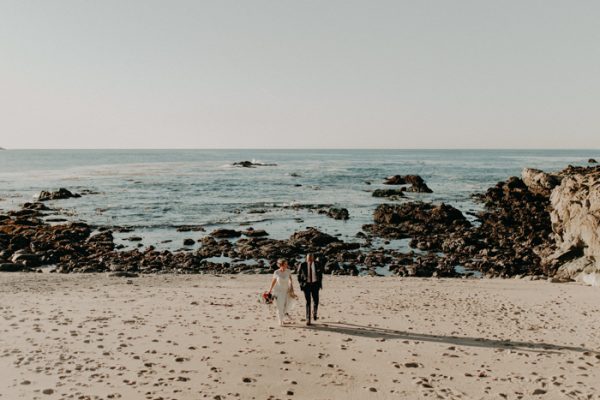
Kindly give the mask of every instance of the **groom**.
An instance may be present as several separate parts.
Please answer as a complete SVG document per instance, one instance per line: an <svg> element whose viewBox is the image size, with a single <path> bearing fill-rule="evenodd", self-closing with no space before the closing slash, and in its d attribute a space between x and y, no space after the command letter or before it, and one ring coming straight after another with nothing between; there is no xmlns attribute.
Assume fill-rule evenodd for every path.
<svg viewBox="0 0 600 400"><path fill-rule="evenodd" d="M298 279L300 288L304 293L306 301L306 325L311 325L311 297L314 302L313 314L312 315L314 320L318 320L319 291L322 287L322 282L323 268L320 262L315 260L314 255L310 252L306 257L306 261L301 264L298 273Z"/></svg>

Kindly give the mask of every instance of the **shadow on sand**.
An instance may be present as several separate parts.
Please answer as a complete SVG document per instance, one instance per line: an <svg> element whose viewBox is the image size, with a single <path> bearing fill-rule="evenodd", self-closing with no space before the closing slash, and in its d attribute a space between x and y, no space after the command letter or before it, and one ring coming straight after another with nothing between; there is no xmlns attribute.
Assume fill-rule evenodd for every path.
<svg viewBox="0 0 600 400"><path fill-rule="evenodd" d="M483 338L452 336L444 336L409 332L383 328L346 323L323 322L304 327L302 326L295 326L295 328L302 328L319 331L336 333L346 335L389 340L395 339L404 340L422 341L438 343L444 343L459 346L465 346L491 348L536 352L553 353L557 353L565 351L584 352L588 352L596 354L600 354L600 352L580 347L559 345L554 344L516 341L506 340L496 340Z"/></svg>

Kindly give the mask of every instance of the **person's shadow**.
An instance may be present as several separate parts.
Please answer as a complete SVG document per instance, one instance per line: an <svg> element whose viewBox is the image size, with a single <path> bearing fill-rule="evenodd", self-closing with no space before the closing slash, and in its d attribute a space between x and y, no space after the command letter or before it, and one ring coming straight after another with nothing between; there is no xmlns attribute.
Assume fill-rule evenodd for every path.
<svg viewBox="0 0 600 400"><path fill-rule="evenodd" d="M600 354L600 352L581 347L552 344L537 342L527 342L507 340L500 340L472 337L434 335L409 332L390 329L339 322L326 322L324 323L319 323L304 327L300 326L295 326L298 328L304 328L319 331L336 333L346 335L390 340L394 339L445 343L458 346L468 346L517 350L537 352L554 353L564 351L587 352Z"/></svg>

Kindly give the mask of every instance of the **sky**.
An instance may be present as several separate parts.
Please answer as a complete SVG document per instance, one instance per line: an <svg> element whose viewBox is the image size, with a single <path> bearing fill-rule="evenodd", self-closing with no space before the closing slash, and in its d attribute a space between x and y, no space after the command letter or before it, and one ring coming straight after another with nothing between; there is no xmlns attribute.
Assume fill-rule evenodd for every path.
<svg viewBox="0 0 600 400"><path fill-rule="evenodd" d="M201 1L112 0L92 1L0 0L0 147L11 148L600 148L600 1L517 0L493 1L277 0Z"/></svg>

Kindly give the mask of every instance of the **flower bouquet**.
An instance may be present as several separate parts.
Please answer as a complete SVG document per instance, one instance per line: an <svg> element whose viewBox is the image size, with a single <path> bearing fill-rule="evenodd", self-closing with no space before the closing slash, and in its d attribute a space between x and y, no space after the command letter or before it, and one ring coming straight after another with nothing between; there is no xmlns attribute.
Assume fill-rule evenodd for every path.
<svg viewBox="0 0 600 400"><path fill-rule="evenodd" d="M272 294L268 292L263 292L259 299L259 302L266 304L272 304L274 298Z"/></svg>

